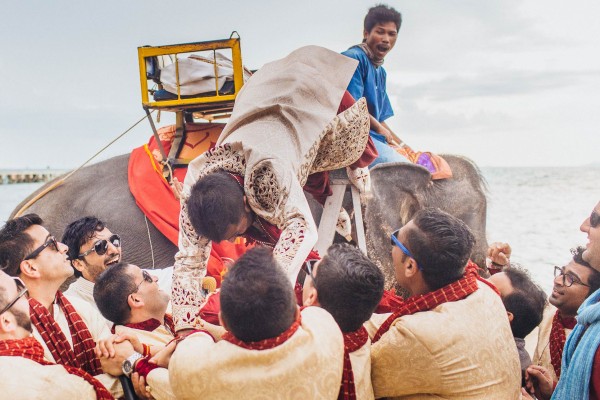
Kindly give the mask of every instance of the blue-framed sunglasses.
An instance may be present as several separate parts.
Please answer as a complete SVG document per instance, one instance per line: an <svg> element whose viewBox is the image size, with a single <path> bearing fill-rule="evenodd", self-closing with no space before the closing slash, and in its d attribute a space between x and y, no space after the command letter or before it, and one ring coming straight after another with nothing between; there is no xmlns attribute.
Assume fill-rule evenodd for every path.
<svg viewBox="0 0 600 400"><path fill-rule="evenodd" d="M416 259L408 249L405 245L398 240L397 236L399 232L400 228L396 230L391 234L391 245L394 246L394 245L401 249L402 252L407 256L415 260L418 269L420 270L422 269Z"/></svg>

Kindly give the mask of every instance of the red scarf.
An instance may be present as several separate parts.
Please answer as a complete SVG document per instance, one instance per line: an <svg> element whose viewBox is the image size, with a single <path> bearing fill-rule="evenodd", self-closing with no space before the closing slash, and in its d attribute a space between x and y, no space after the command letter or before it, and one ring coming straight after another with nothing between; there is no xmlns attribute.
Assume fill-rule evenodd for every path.
<svg viewBox="0 0 600 400"><path fill-rule="evenodd" d="M561 370L561 364L563 351L566 341L565 329L573 329L578 321L573 317L562 318L557 310L553 318L550 334L549 348L550 350L551 364L553 365L557 378L560 378Z"/></svg>
<svg viewBox="0 0 600 400"><path fill-rule="evenodd" d="M56 302L65 315L71 335L73 344L72 349L69 342L57 323L50 313L48 309L35 299L29 298L31 323L33 323L40 334L55 360L57 364L66 365L81 369L94 376L102 373L101 364L94 351L95 346L95 342L88 329L85 323L72 305L59 290L56 295Z"/></svg>
<svg viewBox="0 0 600 400"><path fill-rule="evenodd" d="M402 316L414 314L418 312L427 311L433 309L443 303L461 300L478 290L477 280L478 281L477 265L469 261L465 269L465 273L462 278L439 289L425 294L409 297L401 307L389 317L386 320L377 331L373 339L373 343L377 342L390 328L396 319Z"/></svg>
<svg viewBox="0 0 600 400"><path fill-rule="evenodd" d="M338 396L338 400L356 400L356 392L353 372L350 357L350 353L356 351L364 346L369 339L367 331L363 325L356 331L343 334L344 338L344 357L343 372L340 391Z"/></svg>
<svg viewBox="0 0 600 400"><path fill-rule="evenodd" d="M31 337L18 340L4 340L0 341L0 356L12 356L25 358L42 365L56 365L48 361L43 358L44 350L41 344L35 338ZM113 400L114 398L106 388L96 379L88 373L78 368L73 367L69 365L62 365L69 374L75 375L83 378L94 387L96 394L98 400ZM34 377L26 377L29 378L36 378Z"/></svg>
<svg viewBox="0 0 600 400"><path fill-rule="evenodd" d="M251 350L265 350L274 348L282 344L290 338L298 329L301 323L301 317L299 313L297 318L288 329L276 337L254 342L245 342L236 338L230 331L223 334L222 339L240 347Z"/></svg>
<svg viewBox="0 0 600 400"><path fill-rule="evenodd" d="M164 325L166 329L171 333L175 335L174 325L172 316L168 314L164 314L164 324L162 324L159 320L152 318L142 322L125 324L125 326L129 328L151 332L153 331L162 325ZM114 325L112 334L114 332Z"/></svg>

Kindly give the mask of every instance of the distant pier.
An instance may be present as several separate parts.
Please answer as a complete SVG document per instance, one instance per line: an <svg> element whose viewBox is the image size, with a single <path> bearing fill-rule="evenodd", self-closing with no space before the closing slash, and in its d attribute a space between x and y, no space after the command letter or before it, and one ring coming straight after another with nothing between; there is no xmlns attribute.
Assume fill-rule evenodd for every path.
<svg viewBox="0 0 600 400"><path fill-rule="evenodd" d="M40 169L36 170L32 169L13 169L15 170L0 169L0 184L30 183L39 182L47 182L67 172L66 170L52 169Z"/></svg>

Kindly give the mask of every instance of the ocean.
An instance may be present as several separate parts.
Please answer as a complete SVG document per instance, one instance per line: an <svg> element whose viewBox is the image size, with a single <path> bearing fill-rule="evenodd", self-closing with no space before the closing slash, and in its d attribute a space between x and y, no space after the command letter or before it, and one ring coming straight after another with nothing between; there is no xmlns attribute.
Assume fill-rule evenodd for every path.
<svg viewBox="0 0 600 400"><path fill-rule="evenodd" d="M512 246L513 252L512 261L520 264L529 270L533 277L549 295L552 287L554 265L564 266L571 258L569 249L587 243L586 235L579 230L580 225L600 199L600 167L567 167L535 168L521 167L499 168L482 168L482 172L487 182L488 192L487 237L490 243L496 241L508 242ZM0 221L6 220L11 212L21 200L43 184L38 183L0 185Z"/></svg>

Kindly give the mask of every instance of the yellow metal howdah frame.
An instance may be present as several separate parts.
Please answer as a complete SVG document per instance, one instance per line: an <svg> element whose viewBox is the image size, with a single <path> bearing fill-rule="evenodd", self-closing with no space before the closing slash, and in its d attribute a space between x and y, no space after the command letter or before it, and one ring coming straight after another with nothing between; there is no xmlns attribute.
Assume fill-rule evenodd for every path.
<svg viewBox="0 0 600 400"><path fill-rule="evenodd" d="M138 47L138 59L139 63L142 104L145 109L168 109L175 110L192 109L196 106L208 105L212 103L234 102L237 94L243 85L243 71L241 54L240 39L239 37L227 39L190 43L160 46L148 46ZM179 84L178 62L176 56L175 58L178 92L176 94L178 98L173 100L151 101L149 97L148 83L146 65L145 59L149 57L168 55L174 55L199 51L216 50L221 49L231 49L234 74L234 93L225 95L220 95L217 87L214 96L206 96L190 98L181 98ZM215 79L215 86L217 86L217 79Z"/></svg>

